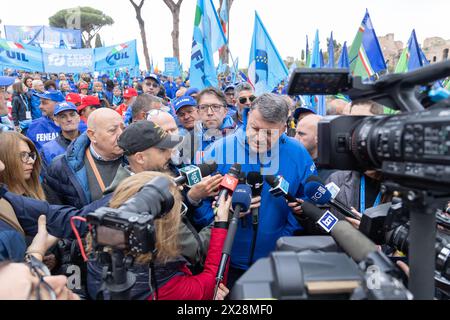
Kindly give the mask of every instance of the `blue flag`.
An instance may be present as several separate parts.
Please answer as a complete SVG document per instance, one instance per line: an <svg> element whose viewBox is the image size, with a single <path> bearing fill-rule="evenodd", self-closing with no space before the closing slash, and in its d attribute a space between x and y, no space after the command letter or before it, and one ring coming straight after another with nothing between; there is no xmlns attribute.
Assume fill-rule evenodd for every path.
<svg viewBox="0 0 450 320"><path fill-rule="evenodd" d="M255 19L252 43L250 54L248 74L248 78L255 88L255 93L259 95L267 92L271 92L278 84L288 76L288 70L269 35L260 18L257 12L255 12Z"/></svg>
<svg viewBox="0 0 450 320"><path fill-rule="evenodd" d="M350 65L349 66L348 51L346 43L345 41L338 61L338 68L346 68L348 69Z"/></svg>
<svg viewBox="0 0 450 320"><path fill-rule="evenodd" d="M220 17L223 22L228 23L229 18L228 15L228 0L224 0L222 4L222 6L220 12Z"/></svg>
<svg viewBox="0 0 450 320"><path fill-rule="evenodd" d="M226 44L226 38L223 32L217 13L211 0L197 0L192 47L190 73L190 85L201 90L207 87L217 87L218 83L213 54Z"/></svg>
<svg viewBox="0 0 450 320"><path fill-rule="evenodd" d="M323 68L324 66L322 51L320 50L319 31L317 30L316 32L311 60L310 67L313 68ZM308 107L316 109L316 113L319 115L326 116L325 96L320 96L313 96L309 97L310 102Z"/></svg>
<svg viewBox="0 0 450 320"><path fill-rule="evenodd" d="M333 32L331 32L331 34L328 45L328 52L329 58L327 67L332 68L336 67L335 66L334 53L334 45Z"/></svg>
<svg viewBox="0 0 450 320"><path fill-rule="evenodd" d="M104 71L117 68L124 67L131 67L138 66L139 63L136 46L136 40L135 40L124 43L115 46L95 48L94 50L95 70L100 71Z"/></svg>

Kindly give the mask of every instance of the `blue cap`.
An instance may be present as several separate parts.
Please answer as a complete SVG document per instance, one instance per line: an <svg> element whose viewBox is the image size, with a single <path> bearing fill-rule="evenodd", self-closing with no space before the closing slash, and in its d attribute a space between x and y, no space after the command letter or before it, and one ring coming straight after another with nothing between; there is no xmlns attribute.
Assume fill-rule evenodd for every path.
<svg viewBox="0 0 450 320"><path fill-rule="evenodd" d="M185 96L193 96L191 95L196 94L200 92L200 90L196 88L192 88L188 89L184 95Z"/></svg>
<svg viewBox="0 0 450 320"><path fill-rule="evenodd" d="M0 76L0 86L8 86L12 85L15 81L15 78L14 77Z"/></svg>
<svg viewBox="0 0 450 320"><path fill-rule="evenodd" d="M155 74L147 74L144 79L144 80L148 79L152 79L156 81L159 85L160 83L159 77Z"/></svg>
<svg viewBox="0 0 450 320"><path fill-rule="evenodd" d="M314 111L308 108L304 107L300 107L296 109L294 113L294 119L298 120L299 116L302 114L308 113L315 114L317 114Z"/></svg>
<svg viewBox="0 0 450 320"><path fill-rule="evenodd" d="M35 97L36 96L42 99L51 100L57 102L64 102L65 100L65 99L61 92L57 90L49 90L42 93L35 93Z"/></svg>
<svg viewBox="0 0 450 320"><path fill-rule="evenodd" d="M189 96L184 96L175 100L173 103L174 108L176 113L183 107L192 106L196 107L197 106L197 102L196 101L193 97Z"/></svg>
<svg viewBox="0 0 450 320"><path fill-rule="evenodd" d="M224 93L230 90L234 90L235 88L234 84L231 84L225 87L227 88L224 89Z"/></svg>
<svg viewBox="0 0 450 320"><path fill-rule="evenodd" d="M77 108L73 103L69 102L62 102L60 103L59 103L55 106L54 115L55 116L65 111L73 111L77 112Z"/></svg>

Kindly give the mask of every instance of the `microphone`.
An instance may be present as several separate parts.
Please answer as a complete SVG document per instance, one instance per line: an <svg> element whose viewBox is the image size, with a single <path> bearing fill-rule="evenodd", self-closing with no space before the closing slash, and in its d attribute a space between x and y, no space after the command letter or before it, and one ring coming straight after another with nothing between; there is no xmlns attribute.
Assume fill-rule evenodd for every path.
<svg viewBox="0 0 450 320"><path fill-rule="evenodd" d="M239 164L234 164L230 169L228 173L223 178L220 187L220 191L218 195L218 199L215 206L216 210L219 206L219 205L223 200L229 193L233 193L239 183L239 181L241 170L241 165Z"/></svg>
<svg viewBox="0 0 450 320"><path fill-rule="evenodd" d="M217 170L217 165L215 162L211 164L201 164L197 166L191 165L184 167L179 170L180 176L173 179L175 183L180 186L186 184L189 188L201 182L202 178L210 175Z"/></svg>
<svg viewBox="0 0 450 320"><path fill-rule="evenodd" d="M371 252L377 252L377 246L349 223L336 217L329 211L324 212L313 204L307 201L302 204L303 214L317 222L318 225L327 232L330 233L342 249L354 260L358 263L364 260Z"/></svg>
<svg viewBox="0 0 450 320"><path fill-rule="evenodd" d="M232 205L234 212L231 220L229 224L228 231L223 247L222 252L222 256L217 273L216 280L216 286L214 295L214 299L215 299L220 282L223 280L223 276L227 265L233 244L238 225L240 213L248 211L251 205L251 187L245 184L239 184L236 188L233 194L232 201Z"/></svg>
<svg viewBox="0 0 450 320"><path fill-rule="evenodd" d="M324 185L319 177L312 175L307 178L304 188L305 194L311 202L317 205L322 205L329 204L339 211L339 212L348 217L359 220L361 219L353 213L352 210L336 199L335 198L340 190L335 183L331 183L326 186Z"/></svg>
<svg viewBox="0 0 450 320"><path fill-rule="evenodd" d="M283 177L279 176L278 177L272 176L266 176L265 178L266 182L270 185L271 189L269 191L273 196L278 197L282 196L291 203L298 202L296 198L290 194L289 193L289 182L286 181Z"/></svg>
<svg viewBox="0 0 450 320"><path fill-rule="evenodd" d="M247 183L251 188L252 194L252 198L256 197L261 196L263 185L263 178L260 172L249 172L247 176ZM254 208L251 212L252 216L252 223L254 226L258 225L259 221L259 210L258 208Z"/></svg>

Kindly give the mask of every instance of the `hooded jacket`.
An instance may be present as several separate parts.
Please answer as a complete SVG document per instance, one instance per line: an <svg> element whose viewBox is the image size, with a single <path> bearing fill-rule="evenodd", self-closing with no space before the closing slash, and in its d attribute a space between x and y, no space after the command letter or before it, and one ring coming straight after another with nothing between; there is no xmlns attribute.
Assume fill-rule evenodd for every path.
<svg viewBox="0 0 450 320"><path fill-rule="evenodd" d="M305 197L303 187L308 177L317 174L315 165L307 151L298 141L283 134L280 138L278 143L268 155L275 154L270 161L270 158L261 160L252 153L246 140L245 124L236 133L216 142L205 154L204 161L214 160L218 165L218 172L224 175L227 174L233 164L238 163L242 165L242 173L259 172L269 164L274 169L261 173L265 175L281 175L289 184L289 193L299 198ZM268 256L270 252L275 250L277 240L281 237L293 235L294 231L302 229L287 204L285 198L277 198L269 193L270 186L264 182L262 193L261 207L259 209L259 224L257 233L256 246L253 261L249 261L253 236L253 228L244 228L239 223L231 254L231 266L244 270L248 269L249 265L260 258ZM205 201L196 212L194 221L200 226L210 223L214 216L210 201ZM248 220L246 225L251 226L251 214L243 218ZM243 123L247 121L245 115ZM278 151L279 156L275 157Z"/></svg>

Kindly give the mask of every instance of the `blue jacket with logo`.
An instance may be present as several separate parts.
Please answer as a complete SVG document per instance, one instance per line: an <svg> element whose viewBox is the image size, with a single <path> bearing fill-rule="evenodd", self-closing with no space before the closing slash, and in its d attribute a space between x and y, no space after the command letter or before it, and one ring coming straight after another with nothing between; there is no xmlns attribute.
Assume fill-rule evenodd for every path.
<svg viewBox="0 0 450 320"><path fill-rule="evenodd" d="M57 138L61 131L60 127L55 124L53 120L47 117L41 117L41 118L34 120L29 127L27 133L27 137L31 139L35 145L38 151L40 152L44 144ZM81 133L85 132L87 128L86 124L82 121L80 121L79 130Z"/></svg>
<svg viewBox="0 0 450 320"><path fill-rule="evenodd" d="M264 174L281 175L289 184L289 193L299 198L304 197L304 185L308 176L317 174L314 163L307 151L298 141L283 134L280 138L278 147L273 150L279 149L278 161L276 156L270 161L260 161L259 157L252 157L246 139L245 127L241 127L234 134L216 142L205 154L204 161L213 160L218 164L218 172L225 175L234 163L241 163L243 172L247 173L252 171L261 172L262 167L267 168L266 164L273 165L273 172L268 171ZM284 198L277 198L269 193L270 186L265 182L263 186L261 205L259 212L259 224L253 262L261 258L266 257L276 248L276 242L280 237L293 235L294 231L302 228L298 223ZM253 235L251 215L247 215L244 219L247 219L247 228L243 228L240 222L235 238L231 255L231 263L233 267L246 270L249 266L249 260ZM211 201L204 201L203 205L196 211L194 219L199 226L205 226L213 221L213 211L211 207Z"/></svg>
<svg viewBox="0 0 450 320"><path fill-rule="evenodd" d="M9 224L2 220L0 220L0 262L6 261L19 262L23 262L26 250L26 246L25 237Z"/></svg>

